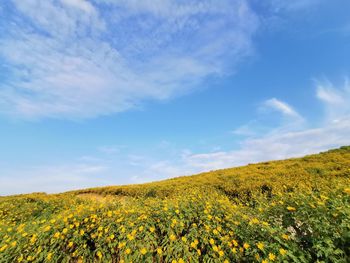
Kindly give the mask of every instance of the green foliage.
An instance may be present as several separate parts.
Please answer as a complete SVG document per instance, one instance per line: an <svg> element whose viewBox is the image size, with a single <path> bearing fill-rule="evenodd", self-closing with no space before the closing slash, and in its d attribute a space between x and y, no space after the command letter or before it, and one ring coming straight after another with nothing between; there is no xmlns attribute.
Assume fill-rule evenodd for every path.
<svg viewBox="0 0 350 263"><path fill-rule="evenodd" d="M40 193L0 198L0 262L216 262L350 262L350 147L343 147L339 149L295 159L263 163L230 169L219 170L188 177L181 177L148 184L87 189L56 195L48 195Z"/></svg>

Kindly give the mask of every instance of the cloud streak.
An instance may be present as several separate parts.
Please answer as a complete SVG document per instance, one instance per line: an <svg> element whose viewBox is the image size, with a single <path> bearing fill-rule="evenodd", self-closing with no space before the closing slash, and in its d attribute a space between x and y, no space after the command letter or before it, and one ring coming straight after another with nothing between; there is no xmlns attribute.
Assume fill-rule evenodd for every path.
<svg viewBox="0 0 350 263"><path fill-rule="evenodd" d="M301 118L301 116L289 105L285 102L282 101L275 98L270 98L272 99L269 99L264 102L264 106L275 110L282 113L282 114L286 116L291 117Z"/></svg>

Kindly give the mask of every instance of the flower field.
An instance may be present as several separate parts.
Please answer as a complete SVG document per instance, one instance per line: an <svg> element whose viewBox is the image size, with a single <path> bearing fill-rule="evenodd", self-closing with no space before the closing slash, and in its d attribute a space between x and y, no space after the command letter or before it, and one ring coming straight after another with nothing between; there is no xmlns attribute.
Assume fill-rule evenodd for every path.
<svg viewBox="0 0 350 263"><path fill-rule="evenodd" d="M137 185L96 188L74 191L61 194L49 195L42 193L4 197L0 197L0 262L170 262L174 263L193 262L350 262L350 146L315 155L281 161L268 162L215 171L187 177L180 177L159 182Z"/></svg>

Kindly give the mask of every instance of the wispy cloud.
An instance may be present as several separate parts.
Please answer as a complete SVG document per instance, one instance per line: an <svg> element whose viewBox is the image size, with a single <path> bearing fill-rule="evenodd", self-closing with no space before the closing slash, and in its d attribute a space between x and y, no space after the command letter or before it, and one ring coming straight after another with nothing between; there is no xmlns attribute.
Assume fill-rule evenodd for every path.
<svg viewBox="0 0 350 263"><path fill-rule="evenodd" d="M319 4L323 2L325 2L325 0L296 0L292 1L278 0L270 0L268 1L273 8L277 11L283 10L296 11L314 6Z"/></svg>
<svg viewBox="0 0 350 263"><path fill-rule="evenodd" d="M325 120L328 122L338 122L343 120L345 116L350 116L350 84L348 79L346 78L343 85L340 87L335 87L334 84L327 80L320 81L316 81L317 85L317 97L323 102L325 106L326 116Z"/></svg>
<svg viewBox="0 0 350 263"><path fill-rule="evenodd" d="M266 107L270 108L279 112L286 116L291 117L301 118L301 117L292 106L288 105L288 103L282 101L275 98L272 98L267 100L262 104Z"/></svg>
<svg viewBox="0 0 350 263"><path fill-rule="evenodd" d="M257 17L245 1L231 1L221 0L214 3L208 0L203 2L191 1L181 4L176 1L107 1L67 0L55 1L34 0L22 1L14 0L3 7L7 15L7 19L0 29L7 33L0 35L0 57L7 70L7 78L0 81L0 113L27 118L85 118L124 111L138 106L145 100L162 100L185 93L194 88L208 76L219 76L230 72L241 59L252 53L252 38L259 24Z"/></svg>

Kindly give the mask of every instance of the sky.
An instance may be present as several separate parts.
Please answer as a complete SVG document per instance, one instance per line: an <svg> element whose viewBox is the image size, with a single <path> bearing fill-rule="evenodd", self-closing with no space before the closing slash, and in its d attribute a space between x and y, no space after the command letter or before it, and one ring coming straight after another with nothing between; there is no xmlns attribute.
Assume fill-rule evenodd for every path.
<svg viewBox="0 0 350 263"><path fill-rule="evenodd" d="M36 192L53 193L89 187L141 183L263 161L296 157L350 144L350 15L350 2L346 0L204 0L200 1L188 0L8 0L0 3L0 195Z"/></svg>

